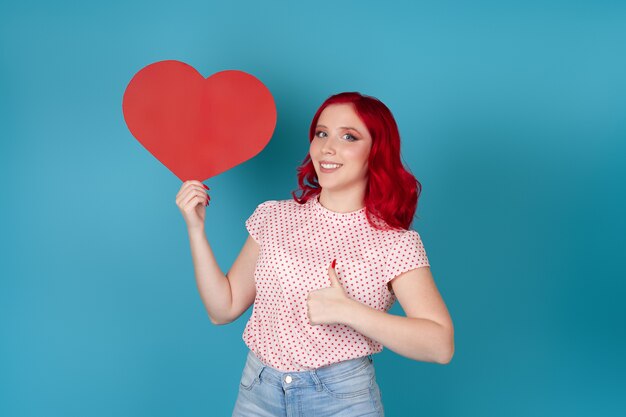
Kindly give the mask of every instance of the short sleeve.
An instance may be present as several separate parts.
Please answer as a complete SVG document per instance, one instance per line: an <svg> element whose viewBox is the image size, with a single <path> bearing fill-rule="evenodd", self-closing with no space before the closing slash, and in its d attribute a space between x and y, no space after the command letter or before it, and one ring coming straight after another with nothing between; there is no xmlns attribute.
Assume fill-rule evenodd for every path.
<svg viewBox="0 0 626 417"><path fill-rule="evenodd" d="M430 266L424 247L419 234L413 230L407 230L398 240L393 246L387 257L385 269L385 283L387 283L397 276L403 273L413 269L426 266Z"/></svg>
<svg viewBox="0 0 626 417"><path fill-rule="evenodd" d="M259 204L250 217L246 220L245 225L249 233L256 242L260 245L263 239L263 234L267 220L267 217L272 205L276 203L275 199Z"/></svg>

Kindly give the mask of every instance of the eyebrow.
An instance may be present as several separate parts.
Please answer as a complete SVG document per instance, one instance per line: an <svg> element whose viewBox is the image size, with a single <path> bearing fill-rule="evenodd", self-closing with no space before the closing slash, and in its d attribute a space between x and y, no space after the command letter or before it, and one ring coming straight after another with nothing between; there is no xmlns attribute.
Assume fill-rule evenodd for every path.
<svg viewBox="0 0 626 417"><path fill-rule="evenodd" d="M345 126L341 126L340 129L353 130L360 134L359 130L353 127ZM327 126L320 124L319 124L315 127L320 127L327 128Z"/></svg>

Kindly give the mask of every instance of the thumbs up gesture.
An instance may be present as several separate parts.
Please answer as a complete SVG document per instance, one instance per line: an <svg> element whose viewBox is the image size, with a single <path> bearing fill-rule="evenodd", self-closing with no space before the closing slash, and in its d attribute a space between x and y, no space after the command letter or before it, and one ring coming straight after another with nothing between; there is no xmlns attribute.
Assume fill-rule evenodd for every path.
<svg viewBox="0 0 626 417"><path fill-rule="evenodd" d="M310 292L307 297L307 314L311 325L328 324L341 324L341 318L348 307L351 300L346 294L342 285L339 281L338 277L334 268L336 259L333 261L328 270L330 281L330 287L318 289Z"/></svg>

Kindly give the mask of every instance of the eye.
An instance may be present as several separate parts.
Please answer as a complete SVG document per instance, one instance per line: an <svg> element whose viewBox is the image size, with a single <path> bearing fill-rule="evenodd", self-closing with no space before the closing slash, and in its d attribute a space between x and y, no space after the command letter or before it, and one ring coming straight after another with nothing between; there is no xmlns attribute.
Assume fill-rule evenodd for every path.
<svg viewBox="0 0 626 417"><path fill-rule="evenodd" d="M317 131L315 134L316 137L318 137L322 138L327 136L326 132L322 131Z"/></svg>
<svg viewBox="0 0 626 417"><path fill-rule="evenodd" d="M353 141L359 140L356 137L350 134L344 134L343 137L347 140L352 142Z"/></svg>

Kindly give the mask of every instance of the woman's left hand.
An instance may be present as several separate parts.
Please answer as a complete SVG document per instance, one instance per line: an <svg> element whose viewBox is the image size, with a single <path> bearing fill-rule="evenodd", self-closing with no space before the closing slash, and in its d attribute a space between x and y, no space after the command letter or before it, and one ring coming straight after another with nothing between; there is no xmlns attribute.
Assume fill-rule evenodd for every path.
<svg viewBox="0 0 626 417"><path fill-rule="evenodd" d="M311 325L328 324L341 324L343 315L351 299L346 294L342 285L339 281L335 270L331 265L328 270L331 286L326 288L323 288L309 292L307 299L307 314Z"/></svg>

